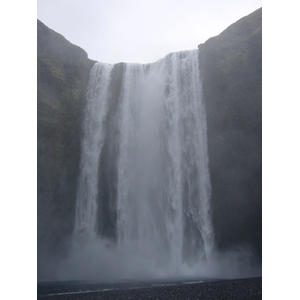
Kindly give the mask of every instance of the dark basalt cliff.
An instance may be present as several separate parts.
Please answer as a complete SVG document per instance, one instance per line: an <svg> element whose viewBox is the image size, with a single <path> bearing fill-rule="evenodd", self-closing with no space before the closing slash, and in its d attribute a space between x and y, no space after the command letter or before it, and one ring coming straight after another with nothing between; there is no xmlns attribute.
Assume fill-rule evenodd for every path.
<svg viewBox="0 0 300 300"><path fill-rule="evenodd" d="M209 163L212 187L212 211L216 242L219 248L226 249L233 244L247 243L251 245L259 258L261 258L262 218L261 202L262 198L262 96L262 9L259 9L230 26L218 36L211 38L199 46L200 52L200 63L203 80L203 90L207 116Z"/></svg>
<svg viewBox="0 0 300 300"><path fill-rule="evenodd" d="M37 210L38 257L47 252L53 253L61 252L67 238L72 233L74 224L76 193L80 156L81 117L85 103L85 96L89 78L89 74L94 62L88 59L85 51L69 42L61 35L48 28L41 22L37 20L37 154Z"/></svg>

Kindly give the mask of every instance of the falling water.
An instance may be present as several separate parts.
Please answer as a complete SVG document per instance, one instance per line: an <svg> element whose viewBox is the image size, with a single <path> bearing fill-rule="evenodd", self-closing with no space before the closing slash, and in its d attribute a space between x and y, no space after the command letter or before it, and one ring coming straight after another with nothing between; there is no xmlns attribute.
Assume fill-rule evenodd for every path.
<svg viewBox="0 0 300 300"><path fill-rule="evenodd" d="M103 120L106 114L107 98L106 96L112 67L109 65L98 63L92 69L90 77L89 89L87 95L87 105L85 113L84 134L82 144L81 165L81 169L77 193L76 222L75 232L77 237L83 232L91 235L95 234L94 229L96 222L96 214L97 206L96 202L97 188L97 176L99 156L100 155L103 142L104 131L103 124Z"/></svg>
<svg viewBox="0 0 300 300"><path fill-rule="evenodd" d="M153 276L161 274L180 274L185 267L208 262L213 249L213 230L210 215L210 195L211 191L208 164L205 109L202 98L202 90L197 50L169 54L160 61L148 65L136 64L119 64L113 65L96 63L91 71L83 131L80 178L78 186L74 240L77 249L89 248L88 257L82 264L86 269L94 267L94 273L100 278L105 273L136 276L149 272Z"/></svg>

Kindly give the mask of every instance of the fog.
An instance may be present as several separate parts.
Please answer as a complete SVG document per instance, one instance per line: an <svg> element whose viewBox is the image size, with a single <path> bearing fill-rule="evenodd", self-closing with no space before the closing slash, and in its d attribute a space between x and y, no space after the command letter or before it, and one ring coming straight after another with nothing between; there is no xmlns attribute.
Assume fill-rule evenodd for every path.
<svg viewBox="0 0 300 300"><path fill-rule="evenodd" d="M52 280L78 280L108 282L137 281L164 281L191 280L228 279L261 276L261 266L258 266L253 258L250 247L244 246L235 246L234 249L223 251L214 251L207 261L201 261L191 264L185 263L181 265L168 265L168 257L159 252L154 255L148 247L141 248L139 244L130 243L126 244L113 244L108 240L98 239L71 251L68 257L64 259L43 261L43 266L44 274L40 274L39 281Z"/></svg>

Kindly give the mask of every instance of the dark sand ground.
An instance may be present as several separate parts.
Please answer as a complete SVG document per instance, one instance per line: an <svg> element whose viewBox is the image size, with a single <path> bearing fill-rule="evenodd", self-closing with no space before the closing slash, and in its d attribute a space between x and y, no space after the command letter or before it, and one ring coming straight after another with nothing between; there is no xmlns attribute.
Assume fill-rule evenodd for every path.
<svg viewBox="0 0 300 300"><path fill-rule="evenodd" d="M230 280L182 282L148 283L127 283L109 284L86 282L40 282L37 286L37 299L47 299L51 300L60 299L68 299L72 300L83 299L164 299L226 299L230 300L237 299L245 300L250 299L262 299L262 277L255 278L239 279Z"/></svg>

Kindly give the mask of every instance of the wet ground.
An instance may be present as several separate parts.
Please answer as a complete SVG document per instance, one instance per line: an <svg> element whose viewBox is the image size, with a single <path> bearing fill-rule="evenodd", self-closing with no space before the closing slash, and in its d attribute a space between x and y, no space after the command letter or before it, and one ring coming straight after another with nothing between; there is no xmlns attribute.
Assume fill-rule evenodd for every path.
<svg viewBox="0 0 300 300"><path fill-rule="evenodd" d="M147 283L143 282L106 283L92 282L79 282L75 281L63 282L40 282L37 286L37 299L47 299L51 300L60 299L68 299L72 300L83 299L169 299L221 299L223 300L228 299L232 300L237 299L247 300L262 299L262 277L254 278L227 280L203 281L188 281Z"/></svg>

